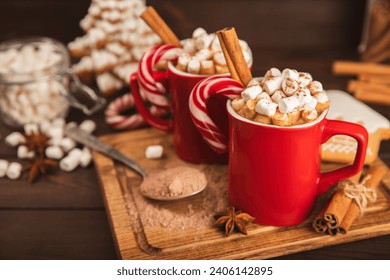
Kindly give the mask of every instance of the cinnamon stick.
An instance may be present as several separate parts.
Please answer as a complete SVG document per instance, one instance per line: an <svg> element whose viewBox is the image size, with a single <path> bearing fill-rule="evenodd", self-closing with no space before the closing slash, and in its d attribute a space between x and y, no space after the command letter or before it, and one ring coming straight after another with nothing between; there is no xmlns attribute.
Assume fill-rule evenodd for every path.
<svg viewBox="0 0 390 280"><path fill-rule="evenodd" d="M382 93L377 91L369 90L363 90L359 89L354 92L354 97L362 101L379 104L384 105L390 105L390 95L386 93Z"/></svg>
<svg viewBox="0 0 390 280"><path fill-rule="evenodd" d="M225 42L222 36L222 34L221 32L217 32L217 34L225 59L230 73L232 78L237 81L240 82L241 82L240 78L235 68L232 60L226 47Z"/></svg>
<svg viewBox="0 0 390 280"><path fill-rule="evenodd" d="M379 64L368 62L363 62L341 61L335 61L333 64L332 69L334 74L339 75L352 75L365 74L386 75L390 75L390 66Z"/></svg>
<svg viewBox="0 0 390 280"><path fill-rule="evenodd" d="M321 233L322 233L326 232L328 228L327 223L324 218L324 215L325 209L322 209L315 217L313 220L313 221L312 225L316 232Z"/></svg>
<svg viewBox="0 0 390 280"><path fill-rule="evenodd" d="M359 74L358 77L359 80L362 81L370 83L386 85L389 85L390 87L390 75L379 75L363 74Z"/></svg>
<svg viewBox="0 0 390 280"><path fill-rule="evenodd" d="M238 37L234 28L235 27L226 28L221 30L217 32L218 36L224 41L220 46L224 45L228 54L232 62L232 68L231 73L235 71L240 81L244 87L252 80L252 75L245 60L241 47L239 43Z"/></svg>
<svg viewBox="0 0 390 280"><path fill-rule="evenodd" d="M159 15L153 7L149 6L145 10L140 16L150 27L161 39L165 44L174 45L180 47L180 41L178 38L169 27L165 22Z"/></svg>
<svg viewBox="0 0 390 280"><path fill-rule="evenodd" d="M327 223L328 229L334 229L339 227L340 223L343 219L346 214L351 203L352 199L344 195L343 189L336 192L333 196L324 213L324 219ZM351 183L356 184L360 181L361 172L360 172L347 180ZM346 181L343 181L338 184L342 184Z"/></svg>
<svg viewBox="0 0 390 280"><path fill-rule="evenodd" d="M389 97L390 99L390 87L386 85L374 83L365 82L363 81L351 80L348 82L347 89L349 91L354 92L358 90L364 90L376 92L379 92L383 94L387 94Z"/></svg>
<svg viewBox="0 0 390 280"><path fill-rule="evenodd" d="M386 165L382 161L378 160L372 164L368 169L366 177L370 176L368 180L366 181L365 186L368 188L377 189L388 170ZM359 216L361 214L361 210L355 200L352 203L340 225L339 232L343 234L347 233L353 223Z"/></svg>

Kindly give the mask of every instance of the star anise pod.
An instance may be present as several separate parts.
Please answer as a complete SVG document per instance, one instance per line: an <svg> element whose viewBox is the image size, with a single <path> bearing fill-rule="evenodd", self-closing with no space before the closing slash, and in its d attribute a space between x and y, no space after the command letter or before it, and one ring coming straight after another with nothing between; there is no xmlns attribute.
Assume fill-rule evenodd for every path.
<svg viewBox="0 0 390 280"><path fill-rule="evenodd" d="M235 229L242 233L242 234L247 235L246 225L254 221L255 218L246 213L242 213L241 211L236 211L234 207L230 207L227 212L223 213L217 214L213 217L216 219L215 225L218 226L224 226L225 232L225 236L227 237L231 235L234 230Z"/></svg>
<svg viewBox="0 0 390 280"><path fill-rule="evenodd" d="M28 148L29 151L34 151L38 154L43 154L45 150L49 145L49 143L50 137L44 133L40 132L30 132L29 134L25 134L24 136L26 140L25 141L25 142L21 144L24 145Z"/></svg>
<svg viewBox="0 0 390 280"><path fill-rule="evenodd" d="M34 182L40 175L45 175L49 172L57 168L57 162L53 160L42 157L44 156L39 156L33 160L33 162L25 166L24 169L26 172L28 169L27 181L30 183Z"/></svg>

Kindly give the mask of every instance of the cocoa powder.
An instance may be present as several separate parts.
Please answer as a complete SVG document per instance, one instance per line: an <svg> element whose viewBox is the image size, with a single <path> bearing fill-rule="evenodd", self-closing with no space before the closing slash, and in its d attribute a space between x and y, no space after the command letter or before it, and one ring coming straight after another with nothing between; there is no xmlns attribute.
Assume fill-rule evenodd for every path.
<svg viewBox="0 0 390 280"><path fill-rule="evenodd" d="M135 205L139 213L142 224L145 229L150 228L160 227L168 229L176 230L199 229L212 227L214 223L214 214L225 210L228 206L227 191L228 182L227 175L227 165L202 165L197 168L204 173L207 181L207 185L206 189L196 195L184 199L173 201L157 201L146 198L142 195L138 186L134 186L132 190ZM127 199L127 203L133 203L132 200Z"/></svg>

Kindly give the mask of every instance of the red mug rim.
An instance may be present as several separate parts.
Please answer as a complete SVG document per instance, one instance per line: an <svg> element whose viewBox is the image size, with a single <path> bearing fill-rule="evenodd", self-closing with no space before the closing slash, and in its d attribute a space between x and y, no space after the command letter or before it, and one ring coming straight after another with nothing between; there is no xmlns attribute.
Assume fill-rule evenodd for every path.
<svg viewBox="0 0 390 280"><path fill-rule="evenodd" d="M168 61L168 69L172 72L179 76L181 76L191 78L206 78L212 76L223 76L230 75L230 73L229 72L220 74L207 75L203 74L193 74L186 72L183 71L176 68L171 61Z"/></svg>
<svg viewBox="0 0 390 280"><path fill-rule="evenodd" d="M325 117L330 109L327 109L320 114L317 119L311 122L306 123L292 126L284 126L286 127L269 124L265 124L253 121L245 118L236 113L234 109L232 108L231 104L232 100L228 100L226 104L227 110L230 115L236 119L240 121L248 123L254 125L260 126L277 129L286 129L290 130L303 129L314 126L321 122Z"/></svg>

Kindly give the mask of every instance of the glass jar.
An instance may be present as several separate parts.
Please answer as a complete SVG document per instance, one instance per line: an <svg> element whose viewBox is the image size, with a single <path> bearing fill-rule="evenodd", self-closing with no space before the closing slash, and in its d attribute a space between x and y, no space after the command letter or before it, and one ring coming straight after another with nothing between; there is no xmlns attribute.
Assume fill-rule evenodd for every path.
<svg viewBox="0 0 390 280"><path fill-rule="evenodd" d="M98 97L92 89L82 84L76 76L70 71L70 58L66 47L58 41L44 37L32 37L9 41L0 44L0 112L2 120L8 125L15 127L20 127L27 123L38 123L60 117L66 117L70 105L80 109L85 113L89 115L100 109L105 103L105 99ZM87 96L91 101L89 106L82 104L76 96L80 93Z"/></svg>

